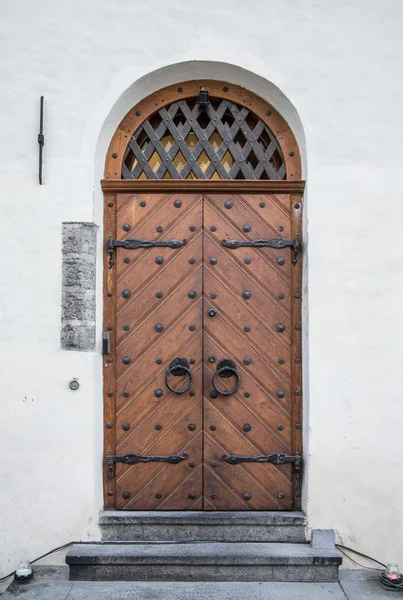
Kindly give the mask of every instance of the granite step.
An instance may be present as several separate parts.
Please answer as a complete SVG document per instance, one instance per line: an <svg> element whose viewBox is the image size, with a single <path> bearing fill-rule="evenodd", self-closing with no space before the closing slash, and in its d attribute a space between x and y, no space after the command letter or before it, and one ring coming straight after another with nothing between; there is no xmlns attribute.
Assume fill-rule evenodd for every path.
<svg viewBox="0 0 403 600"><path fill-rule="evenodd" d="M99 518L102 540L111 541L202 541L240 542L250 541L267 542L306 542L307 518L303 512L244 512L230 511L198 512L163 511L148 512L104 511Z"/></svg>
<svg viewBox="0 0 403 600"><path fill-rule="evenodd" d="M230 581L325 582L338 581L338 568L341 563L341 556L334 547L317 547L308 543L226 542L210 542L173 543L167 542L75 544L67 554L66 561L70 567L70 580L127 581Z"/></svg>

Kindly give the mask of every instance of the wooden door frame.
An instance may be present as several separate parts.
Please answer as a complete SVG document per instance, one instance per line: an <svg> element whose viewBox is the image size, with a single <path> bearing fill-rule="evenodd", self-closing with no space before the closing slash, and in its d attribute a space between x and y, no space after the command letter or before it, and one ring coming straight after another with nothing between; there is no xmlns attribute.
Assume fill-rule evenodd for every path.
<svg viewBox="0 0 403 600"><path fill-rule="evenodd" d="M119 125L112 138L106 156L104 178L101 182L104 198L104 266L103 289L103 331L110 332L112 353L103 359L104 437L103 474L104 490L104 509L114 510L116 503L115 477L109 482L106 461L107 454L116 452L116 388L115 323L116 305L115 282L115 264L111 269L108 263L107 243L110 235L116 236L116 201L119 194L142 193L225 193L230 194L243 193L290 194L291 224L291 234L293 238L299 232L302 243L302 203L305 181L301 180L302 172L300 152L294 135L284 118L267 101L246 89L230 83L211 80L195 80L175 84L154 93L141 101L128 112ZM245 106L252 111L267 125L276 137L282 151L288 180L148 180L120 179L125 151L133 134L146 118L159 109L176 101L197 96L201 87L207 89L211 97L226 99ZM292 454L302 454L302 339L301 316L302 268L292 268L291 291L292 304L291 311L292 335L292 370L291 383L293 394L291 421L292 425ZM293 496L293 510L301 508L301 498Z"/></svg>

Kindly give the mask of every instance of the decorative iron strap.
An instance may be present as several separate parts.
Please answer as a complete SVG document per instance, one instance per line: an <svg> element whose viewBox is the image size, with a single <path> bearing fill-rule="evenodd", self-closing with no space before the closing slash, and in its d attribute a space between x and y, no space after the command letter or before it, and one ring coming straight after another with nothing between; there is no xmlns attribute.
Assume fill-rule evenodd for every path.
<svg viewBox="0 0 403 600"><path fill-rule="evenodd" d="M113 479L114 473L113 465L119 462L124 464L131 465L139 463L158 462L167 462L171 464L176 464L188 458L188 454L179 455L157 456L137 455L139 454L130 453L123 455L119 456L115 456L109 453L107 457L108 476L108 480Z"/></svg>
<svg viewBox="0 0 403 600"><path fill-rule="evenodd" d="M152 240L139 240L135 239L115 240L112 239L112 236L109 236L108 243L109 267L113 266L114 262L112 258L113 254L115 248L122 248L132 250L144 248L163 247L168 247L174 249L180 248L187 243L187 240L185 239L181 241L176 239L164 241Z"/></svg>
<svg viewBox="0 0 403 600"><path fill-rule="evenodd" d="M295 265L297 261L297 256L300 250L301 246L300 242L299 235L296 235L296 239L294 240L282 238L265 239L253 240L249 241L227 240L221 240L222 245L226 247L231 249L235 249L241 247L271 247L277 249L288 247L293 247L293 254L292 263Z"/></svg>
<svg viewBox="0 0 403 600"><path fill-rule="evenodd" d="M241 463L269 463L277 465L281 465L289 463L295 463L295 469L300 470L302 465L302 457L298 454L292 456L282 453L275 454L268 455L250 456L222 455L222 460L232 465L235 465Z"/></svg>
<svg viewBox="0 0 403 600"><path fill-rule="evenodd" d="M142 123L131 138L125 153L122 168L122 179L137 179L143 177L150 179L162 179L168 177L174 179L211 179L215 174L221 179L248 179L252 180L265 179L281 180L286 178L286 172L283 154L275 136L265 124L247 108L226 100L211 99L202 112L194 98L179 101L157 111Z"/></svg>

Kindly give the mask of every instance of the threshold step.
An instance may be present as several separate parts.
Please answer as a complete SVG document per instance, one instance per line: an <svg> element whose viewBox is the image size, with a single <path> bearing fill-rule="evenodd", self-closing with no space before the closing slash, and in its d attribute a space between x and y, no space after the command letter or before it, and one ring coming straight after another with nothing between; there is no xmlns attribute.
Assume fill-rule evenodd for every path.
<svg viewBox="0 0 403 600"><path fill-rule="evenodd" d="M188 543L152 543L112 544L78 544L73 546L67 554L66 561L70 568L70 580L191 581L337 581L341 557L335 548L313 548L310 544L278 543L228 543L224 542Z"/></svg>
<svg viewBox="0 0 403 600"><path fill-rule="evenodd" d="M230 542L239 541L296 542L306 542L306 533L307 519L304 513L299 511L291 512L266 512L260 511L254 512L220 511L207 512L203 511L157 511L153 512L105 511L101 513L99 521L103 540L112 541L196 541L205 540Z"/></svg>

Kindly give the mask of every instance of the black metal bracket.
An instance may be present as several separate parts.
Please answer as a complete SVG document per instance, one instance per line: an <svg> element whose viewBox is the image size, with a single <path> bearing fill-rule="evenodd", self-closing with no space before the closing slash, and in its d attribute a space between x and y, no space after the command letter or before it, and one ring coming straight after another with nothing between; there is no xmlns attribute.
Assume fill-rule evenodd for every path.
<svg viewBox="0 0 403 600"><path fill-rule="evenodd" d="M114 248L122 248L130 250L134 250L143 248L164 247L168 247L174 249L178 249L187 243L186 239L181 241L176 239L164 241L155 240L139 240L135 239L113 240L111 235L109 236L108 243L109 265L110 269L114 264L113 257Z"/></svg>
<svg viewBox="0 0 403 600"><path fill-rule="evenodd" d="M188 458L187 454L180 455L156 456L139 455L131 453L119 456L115 456L108 452L107 458L108 478L109 481L113 479L114 475L114 464L119 462L124 464L131 465L139 463L158 462L167 462L171 464L176 464Z"/></svg>
<svg viewBox="0 0 403 600"><path fill-rule="evenodd" d="M41 96L40 101L40 124L38 137L39 151L39 184L42 185L43 181L42 175L43 167L43 153L44 141L43 126L44 116L43 118L44 112L44 96Z"/></svg>
<svg viewBox="0 0 403 600"><path fill-rule="evenodd" d="M288 247L293 247L293 255L292 262L294 266L297 261L297 256L301 249L301 245L299 235L296 235L295 240L287 239L283 238L263 239L248 241L226 240L221 241L222 245L226 247L231 249L235 249L241 247L272 247L270 248L280 249Z"/></svg>

